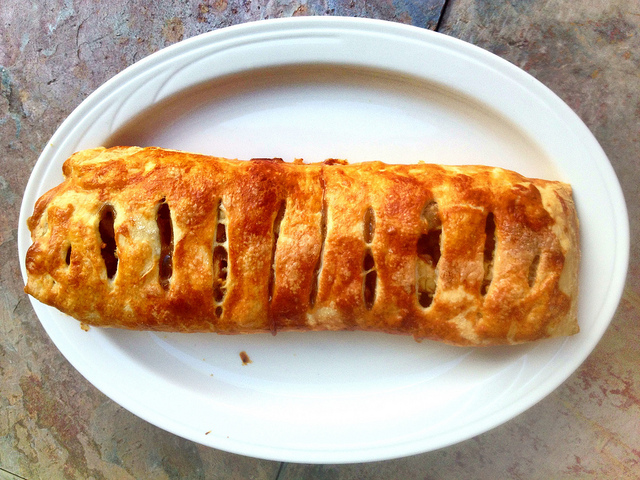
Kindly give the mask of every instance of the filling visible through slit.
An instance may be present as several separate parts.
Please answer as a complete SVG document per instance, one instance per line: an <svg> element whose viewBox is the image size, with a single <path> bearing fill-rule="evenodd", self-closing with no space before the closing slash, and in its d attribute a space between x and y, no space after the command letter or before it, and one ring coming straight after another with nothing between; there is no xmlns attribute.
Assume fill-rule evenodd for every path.
<svg viewBox="0 0 640 480"><path fill-rule="evenodd" d="M65 261L66 265L69 266L70 264L72 248L71 245L69 245L66 252Z"/></svg>
<svg viewBox="0 0 640 480"><path fill-rule="evenodd" d="M376 297L377 277L377 273L375 267L375 261L372 254L371 245L375 231L375 215L371 206L365 211L364 218L364 222L363 233L364 241L367 246L364 257L363 264L363 298L366 309L368 310L372 309Z"/></svg>
<svg viewBox="0 0 640 480"><path fill-rule="evenodd" d="M325 195L325 184L324 179L322 176L320 180L322 191L321 227L321 247L319 257L313 272L313 277L309 300L309 304L312 309L315 304L317 299L319 284L319 279L322 268L324 251L327 232L327 209Z"/></svg>
<svg viewBox="0 0 640 480"><path fill-rule="evenodd" d="M534 258L530 266L528 276L528 284L530 288L532 288L536 281L537 277L538 269L540 262L540 256L539 254L534 257Z"/></svg>
<svg viewBox="0 0 640 480"><path fill-rule="evenodd" d="M171 213L168 205L163 198L157 209L156 220L159 232L160 242L159 282L162 288L166 290L169 288L172 274L173 237L173 230L171 218Z"/></svg>
<svg viewBox="0 0 640 480"><path fill-rule="evenodd" d="M441 222L439 214L439 209L438 205L436 201L432 200L425 205L421 214L421 220L427 225L429 229L433 230L441 227Z"/></svg>
<svg viewBox="0 0 640 480"><path fill-rule="evenodd" d="M107 204L101 208L100 214L99 231L101 239L101 255L104 261L108 279L112 279L117 272L118 262L116 247L114 227L115 215L115 211L112 206ZM70 262L70 248L67 254Z"/></svg>
<svg viewBox="0 0 640 480"><path fill-rule="evenodd" d="M372 242L375 231L375 218L373 210L370 206L365 212L364 221L364 230L363 234L364 236L364 240L366 244L370 244Z"/></svg>
<svg viewBox="0 0 640 480"><path fill-rule="evenodd" d="M214 299L217 303L221 303L223 301L226 291L226 284L228 264L228 258L226 249L222 246L216 246L213 251L214 279Z"/></svg>
<svg viewBox="0 0 640 480"><path fill-rule="evenodd" d="M279 237L281 224L285 215L286 203L285 201L282 201L280 207L274 220L273 229L273 236L272 253L270 273L268 288L268 299L270 303L273 297L273 293L275 285L275 263L277 246Z"/></svg>
<svg viewBox="0 0 640 480"><path fill-rule="evenodd" d="M421 219L423 224L423 228L426 233L421 234L418 239L416 248L417 254L417 286L416 290L420 306L426 308L430 306L433 300L437 286L437 279L438 273L437 268L441 253L441 239L442 227L437 204L435 201L430 201L424 208L421 215Z"/></svg>
<svg viewBox="0 0 640 480"><path fill-rule="evenodd" d="M490 212L487 216L485 224L485 234L484 257L483 264L484 262L484 275L481 290L481 295L485 296L487 293L493 277L494 258L496 246L496 227L493 213Z"/></svg>
<svg viewBox="0 0 640 480"><path fill-rule="evenodd" d="M212 260L213 268L213 297L217 305L215 311L216 317L220 318L223 313L222 303L226 294L226 289L228 273L228 263L227 220L226 211L221 201L218 203L216 227L216 233L213 245L213 256Z"/></svg>
<svg viewBox="0 0 640 480"><path fill-rule="evenodd" d="M368 310L372 309L375 300L377 281L377 273L375 269L375 263L370 248L367 248L363 263L364 272L363 291L363 297L365 306Z"/></svg>

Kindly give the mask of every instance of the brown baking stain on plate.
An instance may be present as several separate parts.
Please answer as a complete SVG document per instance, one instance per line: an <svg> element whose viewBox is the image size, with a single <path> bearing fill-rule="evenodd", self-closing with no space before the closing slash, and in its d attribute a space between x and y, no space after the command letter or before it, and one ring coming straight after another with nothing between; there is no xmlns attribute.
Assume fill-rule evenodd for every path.
<svg viewBox="0 0 640 480"><path fill-rule="evenodd" d="M242 361L243 365L246 365L252 363L252 361L248 355L245 351L241 351L240 354L239 354Z"/></svg>

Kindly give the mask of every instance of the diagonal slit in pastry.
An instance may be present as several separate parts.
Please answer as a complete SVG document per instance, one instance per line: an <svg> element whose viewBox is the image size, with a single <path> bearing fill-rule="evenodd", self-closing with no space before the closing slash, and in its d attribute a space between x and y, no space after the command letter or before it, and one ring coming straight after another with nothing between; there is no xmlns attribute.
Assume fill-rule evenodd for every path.
<svg viewBox="0 0 640 480"><path fill-rule="evenodd" d="M67 266L70 266L71 260L71 258L72 248L70 244L67 248L65 258L65 262Z"/></svg>
<svg viewBox="0 0 640 480"><path fill-rule="evenodd" d="M281 224L284 218L286 207L286 202L282 201L274 220L273 229L273 235L272 252L270 272L268 288L268 298L269 302L272 302L276 279L275 274L275 269L277 246L280 233Z"/></svg>
<svg viewBox="0 0 640 480"><path fill-rule="evenodd" d="M376 298L377 278L376 268L370 244L372 243L375 232L375 214L371 206L365 211L364 218L364 224L363 233L364 241L367 246L363 262L363 298L366 310L372 310Z"/></svg>
<svg viewBox="0 0 640 480"><path fill-rule="evenodd" d="M540 254L536 254L530 266L528 276L528 284L531 289L536 282L541 258Z"/></svg>
<svg viewBox="0 0 640 480"><path fill-rule="evenodd" d="M375 215L371 206L365 212L363 233L365 244L371 244L375 233Z"/></svg>
<svg viewBox="0 0 640 480"><path fill-rule="evenodd" d="M163 289L168 290L173 271L173 229L170 208L163 197L157 208L156 221L159 233L160 243L159 278L159 282Z"/></svg>
<svg viewBox="0 0 640 480"><path fill-rule="evenodd" d="M485 238L483 260L484 275L481 287L481 295L486 296L493 278L494 263L495 259L497 245L496 228L494 215L491 211L487 216L485 222Z"/></svg>
<svg viewBox="0 0 640 480"><path fill-rule="evenodd" d="M367 248L363 263L364 274L363 283L363 297L365 306L367 310L372 310L376 297L377 277L377 273L375 267L375 262L370 248Z"/></svg>
<svg viewBox="0 0 640 480"><path fill-rule="evenodd" d="M417 258L417 290L418 301L421 307L428 308L432 303L437 288L438 272L438 264L441 254L441 239L442 227L439 213L438 204L434 201L430 201L425 206L422 212L421 217L423 228L427 232L421 234L418 239L416 248Z"/></svg>
<svg viewBox="0 0 640 480"><path fill-rule="evenodd" d="M312 309L314 307L317 299L320 277L322 269L325 245L327 233L327 211L325 185L324 179L320 176L320 182L322 190L322 201L320 225L321 239L320 253L313 271L312 284L310 292L309 305Z"/></svg>
<svg viewBox="0 0 640 480"><path fill-rule="evenodd" d="M108 279L113 279L117 271L118 265L117 246L115 240L114 224L116 214L113 206L106 204L100 210L99 230L101 241L101 255L103 259ZM70 262L70 249L68 254Z"/></svg>
<svg viewBox="0 0 640 480"><path fill-rule="evenodd" d="M228 249L227 238L228 240L227 230L228 220L225 207L220 199L217 207L216 230L213 246L212 256L213 272L213 295L216 306L214 313L216 317L220 318L223 313L223 309L222 304L226 295L229 265L228 267Z"/></svg>

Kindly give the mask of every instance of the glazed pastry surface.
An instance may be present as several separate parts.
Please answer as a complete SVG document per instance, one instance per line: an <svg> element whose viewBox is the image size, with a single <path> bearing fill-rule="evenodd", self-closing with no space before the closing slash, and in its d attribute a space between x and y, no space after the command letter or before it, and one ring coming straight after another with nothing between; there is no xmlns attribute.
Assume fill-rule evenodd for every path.
<svg viewBox="0 0 640 480"><path fill-rule="evenodd" d="M569 184L528 178L507 170L485 166L391 165L378 162L351 164L336 159L317 164L287 163L277 159L232 160L156 148L116 147L78 151L63 165L64 182L40 197L28 222L33 242L26 255L28 281L25 292L88 325L157 331L239 333L326 330L364 330L403 334L459 345L512 344L578 333L577 310L579 255L578 222Z"/></svg>

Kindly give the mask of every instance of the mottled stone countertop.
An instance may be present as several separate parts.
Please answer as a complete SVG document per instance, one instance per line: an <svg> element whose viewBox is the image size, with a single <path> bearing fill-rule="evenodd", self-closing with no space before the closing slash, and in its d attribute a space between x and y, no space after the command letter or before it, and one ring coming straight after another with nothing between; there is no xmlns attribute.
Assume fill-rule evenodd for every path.
<svg viewBox="0 0 640 480"><path fill-rule="evenodd" d="M73 0L5 0L0 3L0 349L0 479L234 478L239 479L498 479L565 479L640 478L640 201L640 3L636 0L528 0L524 1L472 0L195 0L155 2L149 0L96 2ZM106 80L138 60L166 46L201 33L246 21L296 15L335 15L377 18L433 29L487 49L517 65L550 87L582 118L604 148L620 180L629 209L631 232L631 259L624 294L612 324L590 357L564 384L534 407L498 428L448 448L396 460L353 465L306 465L260 460L203 447L148 424L105 397L69 365L44 332L23 290L16 243L20 202L31 171L46 142L75 107Z"/></svg>

